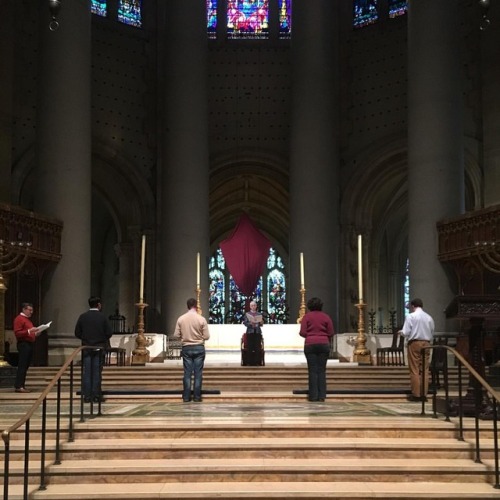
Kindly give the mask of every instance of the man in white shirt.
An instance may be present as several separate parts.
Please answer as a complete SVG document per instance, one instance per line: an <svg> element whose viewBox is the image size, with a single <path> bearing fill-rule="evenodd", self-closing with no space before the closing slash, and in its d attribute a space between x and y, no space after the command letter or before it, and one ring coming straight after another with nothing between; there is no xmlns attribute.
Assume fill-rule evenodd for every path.
<svg viewBox="0 0 500 500"><path fill-rule="evenodd" d="M202 378L205 356L205 341L209 339L209 334L207 322L205 318L197 313L197 301L193 297L187 300L188 312L179 317L177 321L174 333L174 337L181 339L182 345L182 355L184 371L183 384L183 401L187 402L191 401L191 379L194 371L193 398L194 402L202 402Z"/></svg>
<svg viewBox="0 0 500 500"><path fill-rule="evenodd" d="M428 390L429 368L430 350L425 350L422 356L421 349L430 345L434 334L434 322L432 317L423 310L423 303L421 299L415 297L410 304L410 314L406 316L403 328L400 332L407 340L407 346L410 375L411 393L408 400L415 401L419 401L426 400L426 395ZM421 387L422 379L422 371L424 371L424 387Z"/></svg>

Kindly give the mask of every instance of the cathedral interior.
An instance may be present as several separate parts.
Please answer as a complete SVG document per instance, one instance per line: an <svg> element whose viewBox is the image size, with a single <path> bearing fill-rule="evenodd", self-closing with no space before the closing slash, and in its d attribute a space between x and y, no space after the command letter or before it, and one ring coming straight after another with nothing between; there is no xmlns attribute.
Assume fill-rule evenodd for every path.
<svg viewBox="0 0 500 500"><path fill-rule="evenodd" d="M6 287L4 302L5 326L8 330L23 301L33 302L37 322L54 321L46 348L49 359L78 344L73 328L90 295L101 296L105 315L121 319L122 331L136 331L137 303L144 300L146 331L171 334L188 298L198 293L203 314L213 323L236 322L240 305L255 297L271 322L296 323L303 287L307 298L321 296L338 332L355 332L358 327L357 303L365 303L367 332L386 332L403 322L409 298L421 297L439 332L456 331L464 326L444 313L456 296L489 297L495 313L486 325L491 332L499 329L500 267L499 241L500 195L500 2L469 0L216 0L3 0L0 24L0 166L2 180L0 190L1 271ZM231 278L219 245L231 236L243 215L271 242L269 257L255 291L245 297Z"/></svg>

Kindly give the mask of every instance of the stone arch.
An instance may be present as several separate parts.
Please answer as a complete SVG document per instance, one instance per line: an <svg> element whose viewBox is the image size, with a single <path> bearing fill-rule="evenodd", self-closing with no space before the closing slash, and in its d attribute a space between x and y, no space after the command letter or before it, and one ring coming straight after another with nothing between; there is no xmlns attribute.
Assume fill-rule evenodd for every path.
<svg viewBox="0 0 500 500"><path fill-rule="evenodd" d="M288 256L289 217L288 170L282 159L270 154L255 153L250 151L242 153L238 151L216 158L211 162L210 185L210 238L212 250L223 239L228 236L236 224L242 211L246 211L273 243L284 259Z"/></svg>
<svg viewBox="0 0 500 500"><path fill-rule="evenodd" d="M246 212L271 242L285 264L285 279L288 283L289 213L288 169L283 159L268 153L241 150L231 152L212 160L210 176L210 253L214 254L220 241L228 237L234 228L242 212Z"/></svg>
<svg viewBox="0 0 500 500"><path fill-rule="evenodd" d="M343 319L351 328L353 321L352 308L358 297L356 287L357 266L356 257L357 248L355 236L358 232L364 234L364 261L366 281L364 298L368 305L368 310L381 308L386 311L394 308L397 312L397 323L401 323L405 314L403 299L403 285L408 249L408 219L407 150L406 139L396 137L391 140L374 144L360 153L354 163L363 167L356 170L347 184L342 196L341 215L344 243L342 247L347 254L342 257L346 265L341 281L343 304L342 311L350 311L344 314ZM482 176L478 165L472 154L465 150L465 196L468 208L478 207L482 199Z"/></svg>

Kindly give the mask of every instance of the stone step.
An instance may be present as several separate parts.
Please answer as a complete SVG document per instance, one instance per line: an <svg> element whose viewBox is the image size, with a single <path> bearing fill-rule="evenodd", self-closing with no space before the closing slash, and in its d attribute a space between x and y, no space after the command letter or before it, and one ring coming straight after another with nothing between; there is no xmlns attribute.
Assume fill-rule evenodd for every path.
<svg viewBox="0 0 500 500"><path fill-rule="evenodd" d="M29 498L33 500L132 500L159 499L210 500L244 498L250 500L274 500L297 499L320 500L326 498L341 500L376 498L399 500L419 499L462 500L478 500L500 498L500 489L494 489L490 484L455 482L423 482L401 483L370 481L338 482L306 482L296 481L258 482L254 481L225 483L209 482L183 483L157 483L99 484L98 489L94 484L82 483L71 483L51 486L44 491L40 491L36 485L29 488ZM11 489L10 500L19 500L23 499L21 486L14 485Z"/></svg>
<svg viewBox="0 0 500 500"><path fill-rule="evenodd" d="M189 439L171 438L154 438L145 440L141 438L115 438L85 439L80 436L74 442L62 442L60 446L61 460L84 460L164 458L194 459L217 458L231 459L250 458L292 458L298 455L302 458L355 458L412 458L457 458L475 460L475 440L458 441L442 438L438 439L420 438L401 438L394 440L367 437L359 438L325 438L320 441L314 441L309 438L220 438L216 439L204 438ZM481 458L492 459L494 450L493 439L483 439L481 441ZM13 441L11 445L12 459L24 453L24 445L22 441ZM55 454L55 440L47 440L46 445L46 459L52 459ZM39 460L41 446L38 441L31 445L30 459Z"/></svg>
<svg viewBox="0 0 500 500"><path fill-rule="evenodd" d="M350 458L288 458L278 459L261 457L256 459L242 458L237 460L215 459L149 459L65 460L59 465L53 465L47 462L46 473L47 484L84 483L98 484L112 482L130 483L145 482L181 482L185 483L204 482L242 482L307 481L330 482L342 481L383 482L429 482L437 480L444 482L494 483L493 462L487 459L478 464L469 459L433 459L429 458L405 460L398 459ZM11 484L15 484L23 478L23 461L10 461ZM30 470L36 470L36 465L34 461Z"/></svg>

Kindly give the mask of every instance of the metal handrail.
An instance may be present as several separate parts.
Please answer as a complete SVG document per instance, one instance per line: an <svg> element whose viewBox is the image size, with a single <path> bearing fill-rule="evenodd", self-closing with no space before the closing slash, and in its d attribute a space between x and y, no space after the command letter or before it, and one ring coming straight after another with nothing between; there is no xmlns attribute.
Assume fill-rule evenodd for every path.
<svg viewBox="0 0 500 500"><path fill-rule="evenodd" d="M482 390L491 397L492 403L493 437L494 449L495 484L493 488L500 489L499 449L498 436L498 410L500 402L500 394L491 387L488 383L462 355L455 349L449 346L443 345L432 345L421 348L421 355L424 360L425 350L445 350L451 352L458 363L458 404L459 432L458 440L463 441L464 439L463 419L462 374L462 367L465 367L474 380L473 388L474 392L475 445L475 463L481 463L480 432L479 425L482 400ZM443 372L444 376L445 402L445 417L446 421L450 421L450 400L448 386L448 368L447 355L444 358L444 368ZM437 419L437 407L436 403L437 393L436 389L433 393L433 416ZM421 387L424 392L426 371L422 369ZM421 393L422 405L421 415L425 415L425 395Z"/></svg>
<svg viewBox="0 0 500 500"><path fill-rule="evenodd" d="M68 442L74 441L73 413L74 361L84 350L97 348L90 346L80 346L71 354L37 399L22 417L16 422L2 432L2 438L4 442L4 476L3 499L8 500L9 491L10 439L12 434L24 427L24 460L23 499L28 500L30 436L30 421L35 412L42 406L41 450L40 471L40 483L39 490L46 490L45 476L46 433L47 421L47 397L57 383L56 423L55 464L60 464L61 404L61 380L69 368L69 391ZM84 422L83 399L83 394L80 394L80 421ZM101 404L100 401L98 415L101 415ZM90 412L93 413L93 405Z"/></svg>

